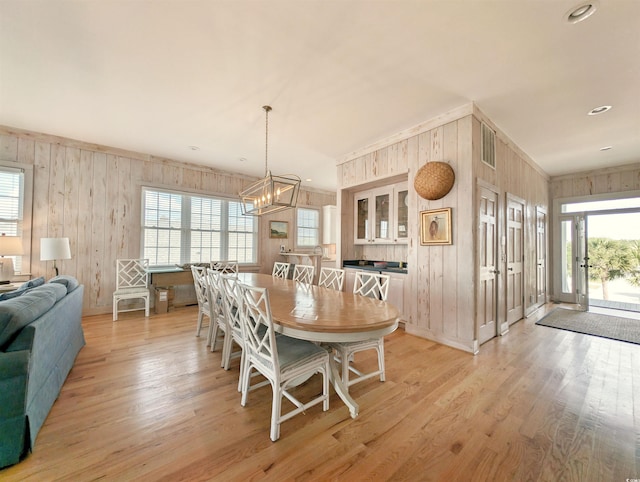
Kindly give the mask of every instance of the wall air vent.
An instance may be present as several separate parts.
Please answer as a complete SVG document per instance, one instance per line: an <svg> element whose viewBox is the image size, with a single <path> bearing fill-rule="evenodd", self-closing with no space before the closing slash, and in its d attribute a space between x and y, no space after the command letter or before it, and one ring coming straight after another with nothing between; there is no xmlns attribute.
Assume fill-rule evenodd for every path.
<svg viewBox="0 0 640 482"><path fill-rule="evenodd" d="M495 157L495 131L491 129L488 125L483 122L481 124L481 160L490 166L495 169L496 162Z"/></svg>

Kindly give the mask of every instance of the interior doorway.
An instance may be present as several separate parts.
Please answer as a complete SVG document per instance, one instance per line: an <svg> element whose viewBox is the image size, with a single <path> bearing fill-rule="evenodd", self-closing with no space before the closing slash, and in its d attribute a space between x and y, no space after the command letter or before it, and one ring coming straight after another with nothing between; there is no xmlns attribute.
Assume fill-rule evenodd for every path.
<svg viewBox="0 0 640 482"><path fill-rule="evenodd" d="M617 315L621 316L625 312L630 313L633 318L640 316L640 198L632 198L577 202L564 202L560 206L558 241L556 247L559 263L556 268L556 300L578 304L580 309L592 311L618 310Z"/></svg>

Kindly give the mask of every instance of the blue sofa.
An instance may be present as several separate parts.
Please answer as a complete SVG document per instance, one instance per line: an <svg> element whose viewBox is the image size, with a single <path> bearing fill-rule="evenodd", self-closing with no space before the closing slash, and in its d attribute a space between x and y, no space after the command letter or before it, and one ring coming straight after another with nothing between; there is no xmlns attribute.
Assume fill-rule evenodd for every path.
<svg viewBox="0 0 640 482"><path fill-rule="evenodd" d="M75 361L77 355L85 343L81 322L83 294L84 287L74 278L69 276L58 276L45 283L43 279L33 280L25 284L18 290L0 295L0 468L17 463L33 449L37 435L60 392L62 386Z"/></svg>

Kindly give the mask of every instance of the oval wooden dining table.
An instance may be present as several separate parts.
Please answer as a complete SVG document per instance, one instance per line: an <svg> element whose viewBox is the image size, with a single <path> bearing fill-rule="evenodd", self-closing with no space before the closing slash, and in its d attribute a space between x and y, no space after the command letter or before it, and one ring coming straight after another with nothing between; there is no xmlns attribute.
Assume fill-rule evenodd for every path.
<svg viewBox="0 0 640 482"><path fill-rule="evenodd" d="M286 279L277 278L267 274L251 273L238 273L238 281L243 284L268 289L275 331L291 337L318 342L342 342L375 339L392 333L398 326L399 312L392 304L379 300ZM351 397L343 384L333 357L330 357L331 370L330 377L336 392L348 407L353 418L357 416L359 408L355 400Z"/></svg>

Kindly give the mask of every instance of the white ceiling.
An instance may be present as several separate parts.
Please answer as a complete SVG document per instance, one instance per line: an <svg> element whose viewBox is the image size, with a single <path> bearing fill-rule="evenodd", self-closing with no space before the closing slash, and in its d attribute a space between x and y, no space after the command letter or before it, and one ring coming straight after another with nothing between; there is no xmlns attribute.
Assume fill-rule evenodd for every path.
<svg viewBox="0 0 640 482"><path fill-rule="evenodd" d="M473 101L487 116L550 175L640 162L640 0L600 0L594 16L576 24L567 23L565 14L580 4L580 0L349 1L345 0L233 1L59 1L0 0L0 124L261 176L264 172L265 103L274 107L269 118L269 167L275 174L298 173L313 188L335 189L335 161L348 153ZM587 112L600 105L613 105L609 113L587 117Z"/></svg>

